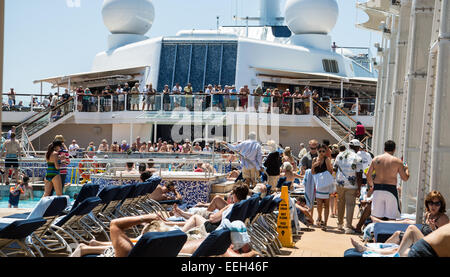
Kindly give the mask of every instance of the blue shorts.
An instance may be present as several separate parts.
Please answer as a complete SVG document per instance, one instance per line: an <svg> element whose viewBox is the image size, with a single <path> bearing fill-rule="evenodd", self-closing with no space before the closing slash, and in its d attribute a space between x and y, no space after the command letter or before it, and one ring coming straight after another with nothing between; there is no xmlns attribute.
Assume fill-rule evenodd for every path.
<svg viewBox="0 0 450 277"><path fill-rule="evenodd" d="M421 239L412 245L408 254L408 257L438 257L438 256L432 247L423 239Z"/></svg>

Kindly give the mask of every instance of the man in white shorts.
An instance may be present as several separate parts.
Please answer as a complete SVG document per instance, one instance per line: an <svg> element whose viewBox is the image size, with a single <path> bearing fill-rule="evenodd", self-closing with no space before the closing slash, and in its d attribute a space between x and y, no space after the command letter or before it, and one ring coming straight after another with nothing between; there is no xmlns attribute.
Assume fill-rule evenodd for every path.
<svg viewBox="0 0 450 277"><path fill-rule="evenodd" d="M372 208L372 216L384 220L394 220L400 218L400 210L397 187L397 175L398 173L403 181L407 181L410 177L408 166L398 158L394 157L394 155L396 148L395 142L391 141L387 141L385 144L385 153L374 158L367 173L367 180L370 187L369 196L373 191ZM373 173L377 174L376 175L374 180Z"/></svg>

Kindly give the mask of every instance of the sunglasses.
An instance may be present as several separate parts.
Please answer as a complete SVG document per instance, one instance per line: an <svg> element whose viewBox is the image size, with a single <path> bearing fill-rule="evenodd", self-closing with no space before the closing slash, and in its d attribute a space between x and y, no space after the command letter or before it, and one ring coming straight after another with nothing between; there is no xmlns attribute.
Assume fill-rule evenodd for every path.
<svg viewBox="0 0 450 277"><path fill-rule="evenodd" d="M432 201L428 202L429 205L436 206L441 206L441 202L440 201L436 202L433 202Z"/></svg>
<svg viewBox="0 0 450 277"><path fill-rule="evenodd" d="M321 153L325 153L327 152L323 150L321 150L317 152Z"/></svg>
<svg viewBox="0 0 450 277"><path fill-rule="evenodd" d="M317 148L309 148L312 150L317 150Z"/></svg>

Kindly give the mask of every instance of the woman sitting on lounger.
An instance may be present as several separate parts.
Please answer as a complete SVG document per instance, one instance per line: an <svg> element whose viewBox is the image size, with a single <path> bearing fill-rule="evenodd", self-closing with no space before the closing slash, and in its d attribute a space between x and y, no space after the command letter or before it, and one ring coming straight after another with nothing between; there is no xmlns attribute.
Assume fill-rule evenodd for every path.
<svg viewBox="0 0 450 277"><path fill-rule="evenodd" d="M445 214L446 210L446 202L442 194L438 191L433 191L428 193L425 199L425 206L426 212L424 220L424 226L422 229L422 234L426 235L431 232L448 223L449 223L449 217ZM415 224L416 222L409 219L393 221L382 221L376 218L372 217L372 221L376 223L378 222L389 223Z"/></svg>

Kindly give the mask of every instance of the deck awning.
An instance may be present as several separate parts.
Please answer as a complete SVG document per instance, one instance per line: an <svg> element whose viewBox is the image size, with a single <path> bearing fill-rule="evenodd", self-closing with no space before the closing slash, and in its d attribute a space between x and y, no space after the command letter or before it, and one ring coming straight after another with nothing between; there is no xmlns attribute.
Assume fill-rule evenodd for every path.
<svg viewBox="0 0 450 277"><path fill-rule="evenodd" d="M343 86L347 89L362 90L368 93L375 93L378 81L378 78L351 77L347 77L325 73L317 73L301 72L286 70L262 68L253 67L259 77L264 77L271 78L274 83L279 78L288 79L297 84L315 86L319 87L340 88L343 81Z"/></svg>
<svg viewBox="0 0 450 277"><path fill-rule="evenodd" d="M90 72L67 75L48 78L34 81L33 84L44 83L49 83L56 87L56 86L63 87L67 88L69 84L69 80L72 87L81 85L86 86L94 86L97 84L104 84L109 82L107 81L117 81L122 82L138 80L145 72L147 67L135 67L133 68L129 68L106 71Z"/></svg>
<svg viewBox="0 0 450 277"><path fill-rule="evenodd" d="M357 3L357 7L365 12L369 17L368 21L364 23L356 24L356 26L367 30L381 32L382 30L380 28L381 22L386 22L386 19L389 14L391 4L391 0L380 0L374 1L373 0L363 3Z"/></svg>

